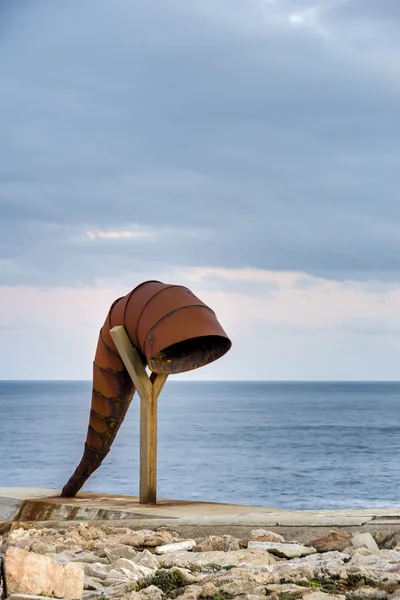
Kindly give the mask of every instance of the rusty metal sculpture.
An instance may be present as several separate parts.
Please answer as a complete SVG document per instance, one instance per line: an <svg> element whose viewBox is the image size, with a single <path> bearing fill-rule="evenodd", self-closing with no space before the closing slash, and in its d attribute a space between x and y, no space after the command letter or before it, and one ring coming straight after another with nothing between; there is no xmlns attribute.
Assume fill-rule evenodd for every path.
<svg viewBox="0 0 400 600"><path fill-rule="evenodd" d="M116 300L112 305L100 333L93 365L93 387L89 426L83 456L76 470L62 490L62 497L74 497L90 476L101 464L108 453L131 402L135 387L113 340L113 330L122 325L130 341L140 357L140 367L147 364L152 373L150 380L154 384L159 374L166 376L195 369L215 361L226 353L231 348L231 342L216 318L215 313L195 296L190 290L182 286L164 284L158 281L146 281L125 296Z"/></svg>

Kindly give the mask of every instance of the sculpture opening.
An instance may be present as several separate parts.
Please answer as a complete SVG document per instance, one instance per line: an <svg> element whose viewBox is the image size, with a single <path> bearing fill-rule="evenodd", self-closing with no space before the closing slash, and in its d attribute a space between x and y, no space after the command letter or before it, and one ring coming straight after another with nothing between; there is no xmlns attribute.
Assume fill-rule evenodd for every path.
<svg viewBox="0 0 400 600"><path fill-rule="evenodd" d="M230 348L231 344L230 340L221 336L204 336L183 341L172 345L161 351L149 360L149 367L153 372L158 373L169 374L180 373L202 367L216 360L224 355Z"/></svg>

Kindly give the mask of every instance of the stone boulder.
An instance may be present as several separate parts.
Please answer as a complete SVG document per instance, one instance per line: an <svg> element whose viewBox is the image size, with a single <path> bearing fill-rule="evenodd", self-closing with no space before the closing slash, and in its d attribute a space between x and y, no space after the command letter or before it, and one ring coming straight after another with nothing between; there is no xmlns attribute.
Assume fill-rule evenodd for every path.
<svg viewBox="0 0 400 600"><path fill-rule="evenodd" d="M137 592L134 591L127 595L123 596L123 600L162 600L164 596L162 592L158 587L152 585Z"/></svg>
<svg viewBox="0 0 400 600"><path fill-rule="evenodd" d="M3 567L2 569L3 563L3 557L4 556L0 555L0 599L4 597L5 596L4 589L4 582L2 576Z"/></svg>
<svg viewBox="0 0 400 600"><path fill-rule="evenodd" d="M156 556L150 552L146 549L131 560L138 565L146 567L150 569L156 570L160 568L160 564Z"/></svg>
<svg viewBox="0 0 400 600"><path fill-rule="evenodd" d="M255 593L256 590L265 590L265 578L263 574L258 572L253 572L245 568L233 568L228 571L216 576L212 579L212 583L216 586L219 592L224 594L229 597L232 597L249 593Z"/></svg>
<svg viewBox="0 0 400 600"><path fill-rule="evenodd" d="M377 552L366 556L357 554L353 555L350 561L346 566L346 571L349 576L362 573L369 581L373 583L373 587L378 587L390 594L400 587L400 552L393 550L381 550Z"/></svg>
<svg viewBox="0 0 400 600"><path fill-rule="evenodd" d="M260 549L242 549L242 550L227 552L217 551L201 553L197 552L181 551L168 553L159 557L160 564L165 567L176 566L202 569L208 567L217 566L221 567L228 566L253 566L257 565L262 566L265 570L269 569L268 565L274 564L276 560L272 555L265 551Z"/></svg>
<svg viewBox="0 0 400 600"><path fill-rule="evenodd" d="M353 536L351 541L352 545L355 549L362 548L366 548L373 552L378 552L379 548L373 536L368 532L363 533L359 533Z"/></svg>
<svg viewBox="0 0 400 600"><path fill-rule="evenodd" d="M390 532L390 533L378 531L374 536L376 542L377 542L378 546L384 549L393 549L400 546L400 532Z"/></svg>
<svg viewBox="0 0 400 600"><path fill-rule="evenodd" d="M186 540L184 541L170 544L166 544L159 546L155 546L155 553L159 555L174 551L183 550L189 550L193 549L196 545L196 540Z"/></svg>
<svg viewBox="0 0 400 600"><path fill-rule="evenodd" d="M368 587L370 586L364 586L348 592L346 596L348 600L387 600L387 594L385 591L378 588Z"/></svg>
<svg viewBox="0 0 400 600"><path fill-rule="evenodd" d="M254 541L276 542L277 543L285 543L285 538L278 534L268 530L260 529L255 529L251 531L248 539Z"/></svg>
<svg viewBox="0 0 400 600"><path fill-rule="evenodd" d="M248 546L249 549L256 548L264 549L270 553L275 555L279 557L290 559L297 558L308 555L316 553L317 551L316 549L311 547L300 544L290 543L262 542L264 541L249 541Z"/></svg>
<svg viewBox="0 0 400 600"><path fill-rule="evenodd" d="M299 581L303 579L309 580L312 579L315 573L324 573L328 576L335 577L339 577L346 576L346 568L350 559L349 555L335 551L321 554L317 553L308 556L287 561L280 562L275 565L271 579L271 583L278 583L282 577L287 581Z"/></svg>
<svg viewBox="0 0 400 600"><path fill-rule="evenodd" d="M332 530L327 536L315 539L310 542L310 546L314 547L318 552L343 551L350 545L351 535L347 533L339 533Z"/></svg>
<svg viewBox="0 0 400 600"><path fill-rule="evenodd" d="M218 597L218 590L212 582L208 582L203 585L192 585L189 587L184 589L182 593L178 596L179 600L198 600L202 598L211 598ZM221 594L219 598L222 598Z"/></svg>
<svg viewBox="0 0 400 600"><path fill-rule="evenodd" d="M278 583L274 584L267 584L265 590L268 596L273 595L279 598L282 596L288 596L294 599L301 598L305 595L310 594L310 589L305 585L299 585L292 583Z"/></svg>
<svg viewBox="0 0 400 600"><path fill-rule="evenodd" d="M223 536L210 536L200 541L193 547L193 551L197 552L225 551L223 552L231 551L240 550L239 540L229 535L225 535Z"/></svg>
<svg viewBox="0 0 400 600"><path fill-rule="evenodd" d="M320 591L316 591L303 596L303 600L346 600L346 595L329 594Z"/></svg>
<svg viewBox="0 0 400 600"><path fill-rule="evenodd" d="M69 564L63 565L58 563L49 557L29 552L21 548L11 546L7 550L5 556L5 581L8 594L23 594L38 595L71 600L81 600L84 586L84 571L80 566Z"/></svg>

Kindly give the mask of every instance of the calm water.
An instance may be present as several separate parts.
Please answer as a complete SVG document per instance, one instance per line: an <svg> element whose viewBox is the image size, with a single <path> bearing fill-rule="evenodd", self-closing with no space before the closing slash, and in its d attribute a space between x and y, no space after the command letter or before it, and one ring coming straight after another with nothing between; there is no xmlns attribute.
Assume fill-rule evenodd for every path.
<svg viewBox="0 0 400 600"><path fill-rule="evenodd" d="M159 413L159 459L158 492L160 497L209 500L306 509L345 507L400 506L400 383L273 383L251 382L184 382L172 381L167 383L160 398ZM37 486L61 488L72 473L81 457L89 415L91 382L0 382L0 486ZM134 494L138 492L139 423L138 401L136 395L107 460L85 486L84 490Z"/></svg>

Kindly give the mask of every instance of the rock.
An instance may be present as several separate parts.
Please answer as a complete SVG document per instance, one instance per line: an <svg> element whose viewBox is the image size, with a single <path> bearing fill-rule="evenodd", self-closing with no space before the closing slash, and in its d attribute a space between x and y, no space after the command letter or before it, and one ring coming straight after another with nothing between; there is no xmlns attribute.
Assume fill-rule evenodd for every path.
<svg viewBox="0 0 400 600"><path fill-rule="evenodd" d="M200 541L193 547L193 551L196 552L211 552L215 550L212 545L208 540L208 538L205 539ZM247 548L247 542L246 544L242 546Z"/></svg>
<svg viewBox="0 0 400 600"><path fill-rule="evenodd" d="M213 550L225 552L229 552L233 550L240 550L241 545L239 540L235 538L230 535L211 535L206 538L200 541L194 546L193 551L196 552L212 552ZM247 548L247 542L241 546Z"/></svg>
<svg viewBox="0 0 400 600"><path fill-rule="evenodd" d="M248 548L258 548L266 550L270 553L280 557L291 559L300 557L315 553L318 551L314 548L310 547L299 544L285 543L267 542L253 541L249 541Z"/></svg>
<svg viewBox="0 0 400 600"><path fill-rule="evenodd" d="M106 594L103 593L103 598L119 598L124 597L129 594L136 590L137 582L133 581L127 581L123 582L119 581L113 585L107 587ZM84 594L84 598L86 598L86 594Z"/></svg>
<svg viewBox="0 0 400 600"><path fill-rule="evenodd" d="M55 553L50 557L55 560L60 564L67 564L71 562L80 562L76 558L78 551L65 550L57 553Z"/></svg>
<svg viewBox="0 0 400 600"><path fill-rule="evenodd" d="M265 529L252 530L248 540L240 540L228 535L210 536L198 542L192 550L170 550L186 542L194 544L194 540L184 540L174 531L133 531L127 528L92 527L81 523L58 529L40 529L16 527L11 533L13 551L34 556L37 561L48 561L60 569L73 568L84 572L83 600L165 600L163 571L167 588L170 581L180 600L198 600L206 598L230 598L239 600L291 600L345 600L341 595L346 588L347 600L400 600L400 565L400 539L395 534L376 536L375 543L393 545L395 549L371 550L370 539L332 531L327 536L314 539L311 547L292 541L285 542L282 537ZM42 589L36 592L40 600L54 595L51 590ZM148 542L152 548L161 547L164 553L157 555L144 548ZM36 565L35 573L43 574L42 563ZM2 543L5 549L10 535L6 534ZM326 581L327 586L319 587L318 581ZM33 600L30 596L11 600ZM248 543L250 548L244 549L239 547ZM331 595L329 589L341 590ZM272 556L275 550L279 558ZM343 553L343 547L350 549Z"/></svg>
<svg viewBox="0 0 400 600"><path fill-rule="evenodd" d="M303 579L309 580L312 579L315 573L325 573L331 577L341 577L346 574L346 570L347 564L350 559L349 555L335 551L321 554L314 554L304 557L277 563L274 567L270 583L278 583L281 578L293 581L299 581Z"/></svg>
<svg viewBox="0 0 400 600"><path fill-rule="evenodd" d="M81 552L71 554L70 562L89 563L97 563L108 564L108 559L105 557L101 557L92 552L83 551Z"/></svg>
<svg viewBox="0 0 400 600"><path fill-rule="evenodd" d="M361 548L353 549L352 556L352 557L361 556L369 556L373 554L375 554L370 550L366 548L362 547Z"/></svg>
<svg viewBox="0 0 400 600"><path fill-rule="evenodd" d="M16 528L10 532L8 539L8 545L17 545L18 542L21 546L25 543L29 543L30 539L34 533L34 530L26 530L22 528Z"/></svg>
<svg viewBox="0 0 400 600"><path fill-rule="evenodd" d="M197 582L197 578L192 574L190 570L183 568L175 566L170 569L171 573L176 575L182 583L184 585L190 585Z"/></svg>
<svg viewBox="0 0 400 600"><path fill-rule="evenodd" d="M389 533L386 531L379 530L373 534L373 536L376 542L380 548L384 548L386 543L393 538L394 533Z"/></svg>
<svg viewBox="0 0 400 600"><path fill-rule="evenodd" d="M88 523L82 523L77 526L77 531L82 538L87 541L97 540L105 538L105 533L99 529L89 525Z"/></svg>
<svg viewBox="0 0 400 600"><path fill-rule="evenodd" d="M229 535L223 536L210 536L200 541L193 547L193 551L198 552L223 551L230 551L239 550L240 548L239 540Z"/></svg>
<svg viewBox="0 0 400 600"><path fill-rule="evenodd" d="M140 564L138 564L128 559L120 558L114 564L110 566L109 577L111 577L111 573L117 570L123 573L127 572L135 575L135 579L150 577L154 572L154 570Z"/></svg>
<svg viewBox="0 0 400 600"><path fill-rule="evenodd" d="M130 546L119 544L108 548L104 548L100 554L100 556L104 553L110 564L119 558L133 559L137 555L137 551Z"/></svg>
<svg viewBox="0 0 400 600"><path fill-rule="evenodd" d="M61 551L70 549L73 550L78 550L82 551L82 549L86 549L88 542L85 542L76 530L70 530L66 536L62 538L62 543L60 539L60 541L57 545L57 551Z"/></svg>
<svg viewBox="0 0 400 600"><path fill-rule="evenodd" d="M265 596L265 592L264 595L261 590L260 593L261 594L240 594L240 596L236 596L237 599L244 600L264 600Z"/></svg>
<svg viewBox="0 0 400 600"><path fill-rule="evenodd" d="M38 595L18 594L10 594L7 598L7 600L46 600L47 596Z"/></svg>
<svg viewBox="0 0 400 600"><path fill-rule="evenodd" d="M87 590L104 590L101 579L91 577L89 576L85 576L84 583L84 589Z"/></svg>
<svg viewBox="0 0 400 600"><path fill-rule="evenodd" d="M252 572L244 568L235 568L237 569L232 569L224 573L213 578L212 582L218 589L218 590L223 592L229 596L236 596L240 594L253 593L256 588L260 588L264 582L264 577L261 573Z"/></svg>
<svg viewBox="0 0 400 600"><path fill-rule="evenodd" d="M267 595L274 594L280 597L283 595L295 598L300 598L306 594L310 594L310 589L307 587L294 584L287 583L285 584L267 584L266 588Z"/></svg>
<svg viewBox="0 0 400 600"><path fill-rule="evenodd" d="M130 533L125 533L118 535L115 539L116 542L120 544L129 546L134 547L144 547L145 536L143 532L128 532Z"/></svg>
<svg viewBox="0 0 400 600"><path fill-rule="evenodd" d="M180 533L171 526L164 525L160 525L155 527L153 531L158 533L162 533L167 532L172 535L173 539L175 537L178 542L180 538Z"/></svg>
<svg viewBox="0 0 400 600"><path fill-rule="evenodd" d="M156 556L147 550L145 550L137 555L131 560L138 565L146 567L150 569L156 570L160 568L160 563L156 557Z"/></svg>
<svg viewBox="0 0 400 600"><path fill-rule="evenodd" d="M155 552L159 555L164 554L168 552L183 550L189 550L196 546L196 540L188 540L182 542L167 544L160 546L155 547Z"/></svg>
<svg viewBox="0 0 400 600"><path fill-rule="evenodd" d="M105 599L104 592L103 590L96 590L91 591L85 590L83 594L83 600L103 600Z"/></svg>
<svg viewBox="0 0 400 600"><path fill-rule="evenodd" d="M63 564L67 564L71 562L75 563L86 564L99 564L108 565L108 559L104 556L100 556L94 553L86 551L78 550L65 550L58 553L53 554L52 556L58 563Z"/></svg>
<svg viewBox="0 0 400 600"><path fill-rule="evenodd" d="M118 527L107 525L105 525L101 527L101 531L108 537L116 535L120 536L126 534L132 533L131 529L127 527L119 526Z"/></svg>
<svg viewBox="0 0 400 600"><path fill-rule="evenodd" d="M352 538L352 544L354 548L366 548L373 552L378 552L379 548L376 542L371 534L367 532L363 533L355 534Z"/></svg>
<svg viewBox="0 0 400 600"><path fill-rule="evenodd" d="M381 550L376 553L365 556L354 555L346 566L346 571L349 576L358 575L362 574L375 585L388 593L393 593L400 585L400 552L393 550Z"/></svg>
<svg viewBox="0 0 400 600"><path fill-rule="evenodd" d="M120 535L115 535L114 541L119 544L126 545L137 548L151 547L155 547L173 543L180 541L172 536L171 532L165 531L157 532L146 530L140 531L131 531L128 533L124 533Z"/></svg>
<svg viewBox="0 0 400 600"><path fill-rule="evenodd" d="M320 538L315 539L309 543L313 547L319 552L340 551L338 552L344 551L349 544L351 539L351 535L347 533L339 533L332 530L327 536Z"/></svg>
<svg viewBox="0 0 400 600"><path fill-rule="evenodd" d="M175 539L169 531L163 531L157 532L145 530L146 531L140 532L144 534L144 541L143 546L148 547L155 547L163 545L171 544L172 543L179 542L180 540Z"/></svg>
<svg viewBox="0 0 400 600"><path fill-rule="evenodd" d="M117 584L127 581L138 581L139 577L132 572L128 570L124 569L112 569L108 574L107 578L104 580L103 585L108 587Z"/></svg>
<svg viewBox="0 0 400 600"><path fill-rule="evenodd" d="M400 545L400 532L393 532L395 533L388 534L384 540L382 544L382 548L387 549L393 549L398 546ZM378 545L381 545L377 539L375 535L376 542L377 541Z"/></svg>
<svg viewBox="0 0 400 600"><path fill-rule="evenodd" d="M387 593L383 590L366 586L348 592L346 596L348 600L387 600Z"/></svg>
<svg viewBox="0 0 400 600"><path fill-rule="evenodd" d="M76 565L61 565L49 557L32 553L20 548L11 546L7 549L5 557L5 581L8 594L18 593L36 595L52 596L58 598L66 598L74 600L80 600L82 596L84 583L84 573L82 568Z"/></svg>
<svg viewBox="0 0 400 600"><path fill-rule="evenodd" d="M56 545L54 544L50 544L39 540L35 540L25 549L27 549L32 552L34 552L38 554L43 554L55 553L56 551Z"/></svg>
<svg viewBox="0 0 400 600"><path fill-rule="evenodd" d="M152 585L137 592L133 592L123 597L123 600L162 600L163 596L162 591L157 587Z"/></svg>
<svg viewBox="0 0 400 600"><path fill-rule="evenodd" d="M240 549L239 540L231 536L228 535L224 536L220 536L220 539L213 541L213 549L217 551L234 551Z"/></svg>
<svg viewBox="0 0 400 600"><path fill-rule="evenodd" d="M4 598L5 595L4 584L2 576L3 568L2 569L3 563L3 555L0 555L0 599Z"/></svg>
<svg viewBox="0 0 400 600"><path fill-rule="evenodd" d="M328 594L323 592L317 591L305 595L303 596L303 600L346 600L346 596L344 595Z"/></svg>
<svg viewBox="0 0 400 600"><path fill-rule="evenodd" d="M269 553L259 549L243 549L238 551L226 552L220 552L216 551L203 553L198 553L185 551L181 551L165 554L160 557L160 564L166 567L173 566L190 567L202 569L211 566L231 566L248 565L250 566L259 565L268 571L268 566L276 562L276 559Z"/></svg>
<svg viewBox="0 0 400 600"><path fill-rule="evenodd" d="M217 597L218 591L217 587L211 582L208 582L202 586L198 585L192 585L188 588L184 589L183 593L178 596L179 600L198 600L201 598L212 598Z"/></svg>
<svg viewBox="0 0 400 600"><path fill-rule="evenodd" d="M94 577L102 580L106 578L108 574L107 568L104 564L98 563L88 563L90 564L86 564L82 565L82 566L84 570L85 576Z"/></svg>
<svg viewBox="0 0 400 600"><path fill-rule="evenodd" d="M250 532L249 540L258 541L267 541L279 543L285 543L285 538L282 536L271 531L262 529L255 529Z"/></svg>

